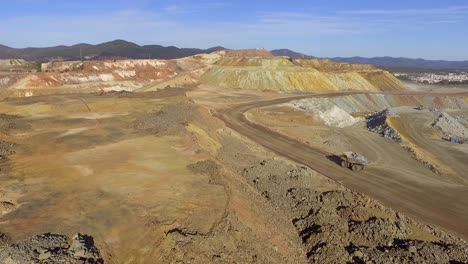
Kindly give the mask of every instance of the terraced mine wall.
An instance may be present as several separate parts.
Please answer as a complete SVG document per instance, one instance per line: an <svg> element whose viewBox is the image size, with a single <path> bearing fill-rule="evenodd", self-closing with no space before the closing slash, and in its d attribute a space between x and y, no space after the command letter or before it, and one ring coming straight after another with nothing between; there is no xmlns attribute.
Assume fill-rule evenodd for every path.
<svg viewBox="0 0 468 264"><path fill-rule="evenodd" d="M404 89L404 85L390 73L377 69L371 66L334 63L326 60L294 60L283 57L277 57L268 59L258 58L224 57L217 61L205 74L201 76L202 81L211 85L227 88L233 88L257 90L289 91L293 90L312 91L364 90L371 91L398 90ZM319 65L324 61L324 65Z"/></svg>
<svg viewBox="0 0 468 264"><path fill-rule="evenodd" d="M175 61L149 60L121 60L117 61L98 61L76 62L57 62L45 63L41 65L42 72L49 73L61 73L63 77L61 81L70 82L103 81L124 80L155 80L170 77L176 74L178 65Z"/></svg>
<svg viewBox="0 0 468 264"><path fill-rule="evenodd" d="M90 92L103 90L107 91L112 90L128 90L133 91L147 86L151 84L159 84L163 82L168 81L180 76L191 74L190 76L201 75L196 71L203 70L206 66L202 59L187 58L178 60L121 60L117 61L55 62L45 63L41 65L42 72L26 74L19 78L13 79L9 76L0 75L0 88L11 88L13 94L20 96L42 95L49 94L48 90L55 90L55 94L60 88L60 93L77 92ZM178 83L182 82L187 79L187 82L192 82L192 78L179 78Z"/></svg>
<svg viewBox="0 0 468 264"><path fill-rule="evenodd" d="M88 61L82 62L78 61L64 62L55 62L43 63L41 66L41 70L44 72L58 72L62 73L67 72L105 72L113 70L140 70L138 71L161 69L173 69L177 66L177 62L174 60L118 60L114 61L110 60L111 61Z"/></svg>

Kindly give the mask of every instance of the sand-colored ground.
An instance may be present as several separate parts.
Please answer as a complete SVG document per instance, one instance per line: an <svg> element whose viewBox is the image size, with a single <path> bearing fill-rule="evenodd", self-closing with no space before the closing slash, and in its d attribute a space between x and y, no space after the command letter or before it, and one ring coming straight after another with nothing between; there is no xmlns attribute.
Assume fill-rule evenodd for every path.
<svg viewBox="0 0 468 264"><path fill-rule="evenodd" d="M78 232L94 234L100 246L110 249L107 253L119 262L130 259L155 258L153 242L161 239L168 230L183 227L201 233L207 233L213 225L224 213L227 198L222 186L210 184L208 175L196 175L188 170L185 166L206 157L204 153L196 154L197 145L185 134L159 137L132 130L131 125L141 108L149 111L158 109L162 105L148 98L136 99L82 95L78 97L48 97L25 100L19 99L1 103L0 108L2 113L23 116L17 122L28 123L32 126L26 131L11 131L2 136L2 140L14 142L20 146L4 166L8 166L8 174L3 177L2 183L3 199L12 201L17 208L14 212L2 218L0 230L11 235L13 239L23 239L35 234L48 232L70 234ZM165 100L164 104L184 100L176 96Z"/></svg>

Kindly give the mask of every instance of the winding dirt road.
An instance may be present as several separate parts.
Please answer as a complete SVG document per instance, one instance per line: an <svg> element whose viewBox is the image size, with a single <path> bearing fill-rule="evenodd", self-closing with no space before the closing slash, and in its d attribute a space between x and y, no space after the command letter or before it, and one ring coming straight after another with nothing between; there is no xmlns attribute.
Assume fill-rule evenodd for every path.
<svg viewBox="0 0 468 264"><path fill-rule="evenodd" d="M350 92L319 94L309 94L262 101L251 102L235 106L221 111L216 115L224 121L227 126L248 138L280 155L307 166L353 190L366 194L380 201L384 204L431 225L436 225L458 237L468 240L468 186L457 184L443 176L438 175L421 165L410 167L402 163L401 168L387 169L376 164L363 171L355 172L341 167L330 157L334 155L312 147L287 136L277 133L266 127L250 122L244 114L248 111L255 108L284 103L294 100L315 97L330 97L354 94L376 93L381 94L420 95L464 95L468 96L468 92L460 93L429 93L403 91L399 92ZM411 159L409 155L401 159Z"/></svg>

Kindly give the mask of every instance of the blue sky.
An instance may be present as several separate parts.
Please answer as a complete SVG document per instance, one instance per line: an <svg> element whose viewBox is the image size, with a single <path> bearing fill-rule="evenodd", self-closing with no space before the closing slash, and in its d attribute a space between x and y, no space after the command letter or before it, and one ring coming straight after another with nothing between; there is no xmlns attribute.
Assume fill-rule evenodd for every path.
<svg viewBox="0 0 468 264"><path fill-rule="evenodd" d="M287 1L205 0L198 1L176 0L75 0L16 0L2 2L0 13L0 43L14 47L68 45L85 42L94 44L115 39L123 39L140 44L155 44L205 48L220 45L232 49L249 48L286 48L312 55L325 57L344 56L401 56L414 58L468 60L468 0L364 0L360 1L344 0Z"/></svg>

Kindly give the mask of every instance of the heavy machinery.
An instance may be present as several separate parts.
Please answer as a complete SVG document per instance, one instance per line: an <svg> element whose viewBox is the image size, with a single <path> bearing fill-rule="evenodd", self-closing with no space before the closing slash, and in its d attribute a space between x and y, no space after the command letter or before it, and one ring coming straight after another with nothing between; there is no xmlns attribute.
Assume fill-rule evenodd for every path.
<svg viewBox="0 0 468 264"><path fill-rule="evenodd" d="M354 152L344 152L341 156L340 154L341 162L341 166L347 168L349 168L354 171L363 170L368 164L368 159L363 156Z"/></svg>

